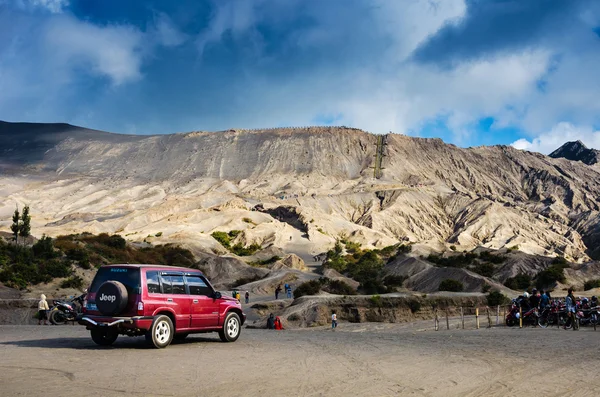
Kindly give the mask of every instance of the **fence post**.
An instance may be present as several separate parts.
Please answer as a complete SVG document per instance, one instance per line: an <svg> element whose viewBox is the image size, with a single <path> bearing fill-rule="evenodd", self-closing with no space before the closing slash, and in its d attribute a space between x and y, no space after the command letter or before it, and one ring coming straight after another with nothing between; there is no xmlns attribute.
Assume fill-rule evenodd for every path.
<svg viewBox="0 0 600 397"><path fill-rule="evenodd" d="M449 312L447 307L446 309L446 313L445 311L446 316L447 330L451 329L449 327Z"/></svg>
<svg viewBox="0 0 600 397"><path fill-rule="evenodd" d="M463 307L460 308L461 312L461 317L462 327L463 331L465 327L464 322L464 316Z"/></svg>
<svg viewBox="0 0 600 397"><path fill-rule="evenodd" d="M439 330L439 326L438 313L437 309L435 309L435 313L434 326L435 331L437 331Z"/></svg>
<svg viewBox="0 0 600 397"><path fill-rule="evenodd" d="M522 328L523 323L522 318L522 309L523 308L519 307L519 328Z"/></svg>
<svg viewBox="0 0 600 397"><path fill-rule="evenodd" d="M476 329L479 329L480 328L479 319L479 309L477 308L475 309L476 323Z"/></svg>
<svg viewBox="0 0 600 397"><path fill-rule="evenodd" d="M491 318L489 308L488 306L486 309L488 321L488 328L491 328L492 327Z"/></svg>
<svg viewBox="0 0 600 397"><path fill-rule="evenodd" d="M498 304L497 308L496 319L496 326L500 325L499 324L499 319L500 307Z"/></svg>

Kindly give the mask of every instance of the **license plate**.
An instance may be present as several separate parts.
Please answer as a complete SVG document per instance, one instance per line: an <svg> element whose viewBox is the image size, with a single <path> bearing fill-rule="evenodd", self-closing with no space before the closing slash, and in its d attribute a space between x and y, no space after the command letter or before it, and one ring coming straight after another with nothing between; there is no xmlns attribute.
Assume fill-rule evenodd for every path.
<svg viewBox="0 0 600 397"><path fill-rule="evenodd" d="M94 303L88 303L86 307L86 309L92 311L96 311L98 310L96 304Z"/></svg>

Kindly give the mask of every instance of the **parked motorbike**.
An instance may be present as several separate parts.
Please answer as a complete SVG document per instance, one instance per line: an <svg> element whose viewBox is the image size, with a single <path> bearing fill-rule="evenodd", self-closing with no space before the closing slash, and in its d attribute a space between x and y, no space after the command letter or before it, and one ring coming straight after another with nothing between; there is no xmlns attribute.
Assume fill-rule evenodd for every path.
<svg viewBox="0 0 600 397"><path fill-rule="evenodd" d="M76 297L69 301L53 300L53 306L50 310L49 317L50 322L55 325L60 325L65 324L68 322L74 322L77 315L81 313L84 301L86 297L87 293L85 293L77 297Z"/></svg>
<svg viewBox="0 0 600 397"><path fill-rule="evenodd" d="M538 323L540 327L545 328L549 326L553 326L558 324L563 327L566 324L568 317L566 310L566 306L560 302L553 301L549 306L544 308L540 311Z"/></svg>
<svg viewBox="0 0 600 397"><path fill-rule="evenodd" d="M526 309L526 311L522 311L522 321L523 325L530 325L537 326L539 323L539 319L540 317L537 308L533 308L529 309ZM506 326L514 326L519 324L519 319L521 315L519 311L520 306L518 302L514 301L510 311L506 316Z"/></svg>

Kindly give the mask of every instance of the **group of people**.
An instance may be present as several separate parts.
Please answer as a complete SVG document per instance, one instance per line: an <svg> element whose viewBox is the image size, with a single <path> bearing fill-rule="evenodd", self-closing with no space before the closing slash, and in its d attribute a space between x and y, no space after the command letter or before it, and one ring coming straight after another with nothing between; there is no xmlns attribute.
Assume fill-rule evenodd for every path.
<svg viewBox="0 0 600 397"><path fill-rule="evenodd" d="M279 317L275 317L273 313L272 312L267 320L267 329L278 330L282 330L284 329L282 325L281 321Z"/></svg>
<svg viewBox="0 0 600 397"><path fill-rule="evenodd" d="M586 297L577 299L573 294L573 288L569 288L565 300L565 307L568 318L564 326L565 329L570 328L575 319L575 314L579 308L585 310L600 306L599 305L597 296L592 296L591 300ZM526 290L522 295L518 297L516 301L521 307L523 312L536 308L542 311L552 304L552 299L550 291L538 291L535 287L530 295Z"/></svg>
<svg viewBox="0 0 600 397"><path fill-rule="evenodd" d="M285 283L284 287L286 294L287 298L292 298L292 287L290 284L286 283ZM276 288L275 291L275 298L276 300L279 299L279 294L281 293L282 289L282 287L280 283Z"/></svg>
<svg viewBox="0 0 600 397"><path fill-rule="evenodd" d="M241 297L240 292L236 290L233 290L232 292L232 296L239 301L240 301ZM249 298L250 296L248 291L246 291L245 294L245 303L248 304L249 302Z"/></svg>

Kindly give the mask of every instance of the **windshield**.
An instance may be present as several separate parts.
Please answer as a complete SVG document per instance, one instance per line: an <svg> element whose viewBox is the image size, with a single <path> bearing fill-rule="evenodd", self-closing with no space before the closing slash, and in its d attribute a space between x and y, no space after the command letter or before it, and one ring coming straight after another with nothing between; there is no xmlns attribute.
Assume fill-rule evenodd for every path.
<svg viewBox="0 0 600 397"><path fill-rule="evenodd" d="M91 293L95 293L103 282L107 281L119 281L124 285L129 293L137 293L140 286L140 269L132 267L101 267L98 271L93 281L89 291Z"/></svg>

